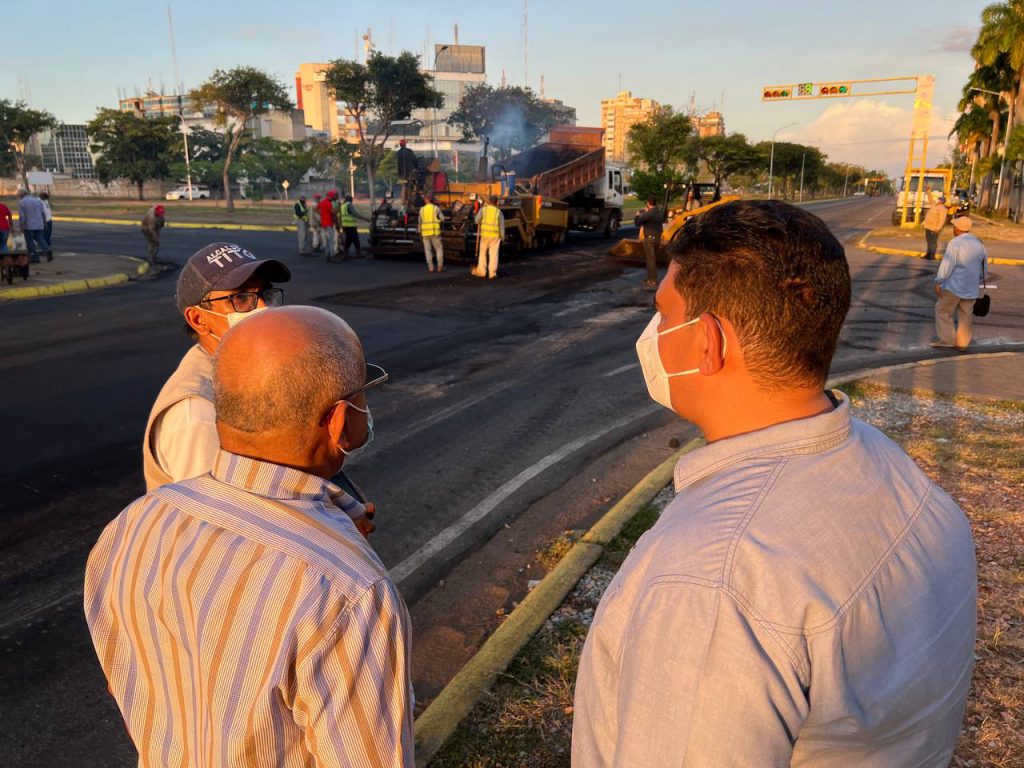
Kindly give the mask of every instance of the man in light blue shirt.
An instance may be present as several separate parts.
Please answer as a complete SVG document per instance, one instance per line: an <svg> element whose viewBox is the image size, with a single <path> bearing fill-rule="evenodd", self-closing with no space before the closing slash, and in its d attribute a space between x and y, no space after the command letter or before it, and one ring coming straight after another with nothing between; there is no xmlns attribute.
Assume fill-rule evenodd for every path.
<svg viewBox="0 0 1024 768"><path fill-rule="evenodd" d="M52 251L44 235L45 223L45 210L43 202L23 188L19 188L17 192L19 200L18 208L19 212L19 225L25 237L27 249L32 263L40 262L39 253L44 252L48 259L52 261Z"/></svg>
<svg viewBox="0 0 1024 768"><path fill-rule="evenodd" d="M987 273L987 251L979 239L971 233L972 220L966 216L953 219L954 237L947 246L934 281L934 290L938 298L935 308L935 319L936 339L931 346L938 348L953 347L961 351L967 348L972 339L973 307L979 295L979 287Z"/></svg>
<svg viewBox="0 0 1024 768"><path fill-rule="evenodd" d="M849 400L840 392L823 389L852 292L843 248L817 216L779 201L737 201L688 221L670 251L670 267L656 294L656 312L636 346L651 398L700 427L709 443L681 458L674 471L676 497L632 551L600 601L582 654L575 696L572 761L575 768L713 768L718 766L879 768L948 766L957 738L970 680L976 625L976 568L970 527L959 507L886 436L851 416Z"/></svg>

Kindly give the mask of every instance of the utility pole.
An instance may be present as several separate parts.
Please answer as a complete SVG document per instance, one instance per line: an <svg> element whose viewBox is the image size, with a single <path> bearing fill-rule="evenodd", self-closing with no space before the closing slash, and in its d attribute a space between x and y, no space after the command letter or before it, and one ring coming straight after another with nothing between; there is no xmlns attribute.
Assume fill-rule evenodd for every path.
<svg viewBox="0 0 1024 768"><path fill-rule="evenodd" d="M847 195L847 185L850 169L850 167L847 163L846 168L846 172L844 180L843 197L844 199Z"/></svg>
<svg viewBox="0 0 1024 768"><path fill-rule="evenodd" d="M524 0L523 5L523 29L524 51L524 87L528 87L529 83L528 78L528 23L527 8L528 0Z"/></svg>
<svg viewBox="0 0 1024 768"><path fill-rule="evenodd" d="M806 151L804 151L802 157L801 165L800 182L799 201L803 203L804 177L805 162L806 156Z"/></svg>
<svg viewBox="0 0 1024 768"><path fill-rule="evenodd" d="M793 122L776 129L773 133L771 139L770 160L769 179L768 198L771 199L773 190L773 179L774 157L774 148L775 138L778 133L786 128L798 125L798 122Z"/></svg>

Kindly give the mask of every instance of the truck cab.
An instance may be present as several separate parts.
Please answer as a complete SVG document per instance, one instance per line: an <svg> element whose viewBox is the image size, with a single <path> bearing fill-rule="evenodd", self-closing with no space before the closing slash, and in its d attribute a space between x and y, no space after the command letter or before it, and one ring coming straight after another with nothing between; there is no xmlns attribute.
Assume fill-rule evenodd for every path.
<svg viewBox="0 0 1024 768"><path fill-rule="evenodd" d="M947 168L925 169L923 176L923 185L921 172L911 174L908 185L905 176L898 181L895 207L892 213L892 226L901 226L903 221L903 212L906 207L906 222L909 227L922 223L929 208L942 195L950 199L952 182L952 170Z"/></svg>

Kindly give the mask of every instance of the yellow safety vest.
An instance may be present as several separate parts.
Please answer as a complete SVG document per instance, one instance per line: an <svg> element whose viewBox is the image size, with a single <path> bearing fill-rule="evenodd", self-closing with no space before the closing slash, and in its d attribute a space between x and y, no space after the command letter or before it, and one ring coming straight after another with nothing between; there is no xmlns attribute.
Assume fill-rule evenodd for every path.
<svg viewBox="0 0 1024 768"><path fill-rule="evenodd" d="M438 214L439 210L437 206L432 204L428 204L421 208L419 213L421 222L421 236L426 237L441 235L441 225Z"/></svg>
<svg viewBox="0 0 1024 768"><path fill-rule="evenodd" d="M342 228L353 228L358 226L358 222L356 217L352 212L352 203L343 203L340 213L341 223Z"/></svg>
<svg viewBox="0 0 1024 768"><path fill-rule="evenodd" d="M486 205L483 209L483 213L480 228L480 238L500 238L501 234L500 231L499 220L502 215L500 209L492 205Z"/></svg>

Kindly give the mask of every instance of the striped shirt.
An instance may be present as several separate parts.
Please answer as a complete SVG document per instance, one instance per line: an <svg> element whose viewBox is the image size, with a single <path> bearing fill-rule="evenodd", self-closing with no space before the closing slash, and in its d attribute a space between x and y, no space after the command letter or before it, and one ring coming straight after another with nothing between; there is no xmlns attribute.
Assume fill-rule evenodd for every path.
<svg viewBox="0 0 1024 768"><path fill-rule="evenodd" d="M410 635L407 608L380 560L332 498L341 490L326 480L293 469L219 451L210 474L161 487L131 504L105 529L87 561L84 605L96 652L144 766L413 766L412 695L409 672Z"/></svg>

